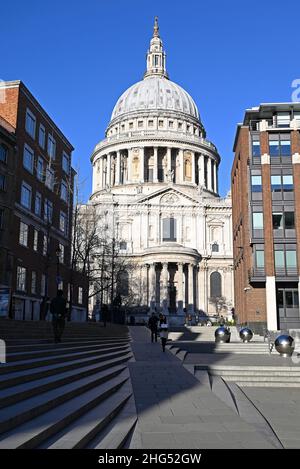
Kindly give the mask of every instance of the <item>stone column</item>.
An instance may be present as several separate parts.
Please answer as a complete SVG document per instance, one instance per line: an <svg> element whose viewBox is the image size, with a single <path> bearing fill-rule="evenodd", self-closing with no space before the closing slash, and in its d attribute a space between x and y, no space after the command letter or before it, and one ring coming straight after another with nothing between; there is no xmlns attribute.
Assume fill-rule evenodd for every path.
<svg viewBox="0 0 300 469"><path fill-rule="evenodd" d="M179 183L183 183L184 181L184 154L183 149L179 148Z"/></svg>
<svg viewBox="0 0 300 469"><path fill-rule="evenodd" d="M142 296L142 305L144 306L148 304L148 284L147 280L148 272L148 266L147 264L143 264L142 267L142 279L141 283L142 293L141 298Z"/></svg>
<svg viewBox="0 0 300 469"><path fill-rule="evenodd" d="M156 301L156 280L155 263L151 263L153 264L150 264L149 275L149 299L150 313L154 312L155 311Z"/></svg>
<svg viewBox="0 0 300 469"><path fill-rule="evenodd" d="M217 164L215 160L214 169L214 192L217 193L218 193L217 178Z"/></svg>
<svg viewBox="0 0 300 469"><path fill-rule="evenodd" d="M199 182L199 186L205 186L204 173L204 155L202 154L199 155L198 165L199 177L198 176Z"/></svg>
<svg viewBox="0 0 300 469"><path fill-rule="evenodd" d="M130 183L132 182L132 148L129 148L128 151L127 172L127 182Z"/></svg>
<svg viewBox="0 0 300 469"><path fill-rule="evenodd" d="M163 263L162 276L162 306L163 314L166 315L169 313L168 308L168 276L168 263L164 262L166 263Z"/></svg>
<svg viewBox="0 0 300 469"><path fill-rule="evenodd" d="M154 159L153 176L153 182L156 183L158 182L158 147L154 147Z"/></svg>
<svg viewBox="0 0 300 469"><path fill-rule="evenodd" d="M111 153L108 153L107 156L107 164L106 171L107 169L106 178L106 184L110 185L111 183Z"/></svg>
<svg viewBox="0 0 300 469"><path fill-rule="evenodd" d="M144 183L145 169L145 149L144 147L140 149L140 182L143 183Z"/></svg>
<svg viewBox="0 0 300 469"><path fill-rule="evenodd" d="M184 314L183 309L184 300L183 293L183 262L182 264L181 262L177 264L178 270L178 283L177 302L177 313L178 315L182 315Z"/></svg>
<svg viewBox="0 0 300 469"><path fill-rule="evenodd" d="M171 149L169 146L167 149L167 172L171 171Z"/></svg>
<svg viewBox="0 0 300 469"><path fill-rule="evenodd" d="M193 150L191 153L192 156L191 161L192 175L191 182L194 183L195 183L195 153Z"/></svg>
<svg viewBox="0 0 300 469"><path fill-rule="evenodd" d="M188 312L191 314L195 313L194 312L194 274L193 276L194 270L194 265L190 263L188 266Z"/></svg>
<svg viewBox="0 0 300 469"><path fill-rule="evenodd" d="M103 157L100 157L99 163L100 167L99 180L99 186L101 190L103 187Z"/></svg>
<svg viewBox="0 0 300 469"><path fill-rule="evenodd" d="M207 189L211 191L212 189L212 178L211 163L211 159L212 158L208 157L207 164Z"/></svg>
<svg viewBox="0 0 300 469"><path fill-rule="evenodd" d="M116 166L116 185L119 185L120 183L120 173L121 167L120 169L121 163L121 154L120 150L117 151Z"/></svg>

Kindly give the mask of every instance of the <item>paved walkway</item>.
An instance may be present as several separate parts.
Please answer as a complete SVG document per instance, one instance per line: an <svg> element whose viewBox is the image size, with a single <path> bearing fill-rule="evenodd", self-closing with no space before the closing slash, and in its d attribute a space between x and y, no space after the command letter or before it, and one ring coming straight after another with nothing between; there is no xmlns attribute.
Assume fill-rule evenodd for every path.
<svg viewBox="0 0 300 469"><path fill-rule="evenodd" d="M160 343L151 343L149 331L144 327L130 327L130 333L133 341L132 348L135 359L129 365L138 416L138 422L131 447L172 449L205 448L274 448L272 442L256 428L242 420L240 416L236 413L215 395L208 386L199 382L192 374L183 367L181 361L167 351L163 354Z"/></svg>

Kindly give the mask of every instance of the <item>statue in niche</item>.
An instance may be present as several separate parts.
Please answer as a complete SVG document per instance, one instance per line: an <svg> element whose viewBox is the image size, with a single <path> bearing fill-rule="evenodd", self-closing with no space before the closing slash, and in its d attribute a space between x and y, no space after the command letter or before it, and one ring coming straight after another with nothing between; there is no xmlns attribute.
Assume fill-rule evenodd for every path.
<svg viewBox="0 0 300 469"><path fill-rule="evenodd" d="M171 170L166 171L165 177L165 181L168 182L174 182L174 171L173 169Z"/></svg>
<svg viewBox="0 0 300 469"><path fill-rule="evenodd" d="M191 181L192 175L191 162L189 158L187 159L186 159L184 164L185 172L185 179L189 181Z"/></svg>

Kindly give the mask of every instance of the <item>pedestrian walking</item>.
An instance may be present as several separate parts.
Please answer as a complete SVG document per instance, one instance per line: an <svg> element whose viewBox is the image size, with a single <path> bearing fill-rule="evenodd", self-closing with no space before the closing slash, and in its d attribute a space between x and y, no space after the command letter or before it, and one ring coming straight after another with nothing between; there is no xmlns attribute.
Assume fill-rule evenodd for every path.
<svg viewBox="0 0 300 469"><path fill-rule="evenodd" d="M54 339L55 343L61 342L61 338L65 327L65 318L67 313L66 304L66 300L63 296L63 290L57 290L57 297L53 298L50 304L50 312L52 315L52 322L54 335Z"/></svg>
<svg viewBox="0 0 300 469"><path fill-rule="evenodd" d="M163 316L163 318L162 322L160 326L160 335L162 347L163 352L165 352L165 348L168 337L168 329L169 327L167 321L166 316Z"/></svg>
<svg viewBox="0 0 300 469"><path fill-rule="evenodd" d="M220 326L224 326L225 324L225 320L223 316L221 314L220 321L219 319Z"/></svg>
<svg viewBox="0 0 300 469"><path fill-rule="evenodd" d="M159 319L158 318L155 314L154 311L148 321L148 327L150 328L151 332L151 342L153 343L155 338L155 342L157 342L158 324Z"/></svg>

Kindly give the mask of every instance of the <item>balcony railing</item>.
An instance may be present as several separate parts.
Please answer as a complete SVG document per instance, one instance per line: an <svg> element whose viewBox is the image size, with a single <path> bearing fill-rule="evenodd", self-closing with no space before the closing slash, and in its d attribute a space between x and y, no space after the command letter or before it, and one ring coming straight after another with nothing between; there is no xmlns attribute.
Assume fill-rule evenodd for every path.
<svg viewBox="0 0 300 469"><path fill-rule="evenodd" d="M138 138L146 137L155 139L158 138L182 140L186 141L188 143L194 143L202 145L207 147L216 152L217 152L216 146L210 141L198 136L193 134L189 134L181 133L177 131L151 131L147 130L143 131L138 131L126 132L110 136L101 141L96 147L95 150L96 151L110 143L121 142L125 140L134 140Z"/></svg>

